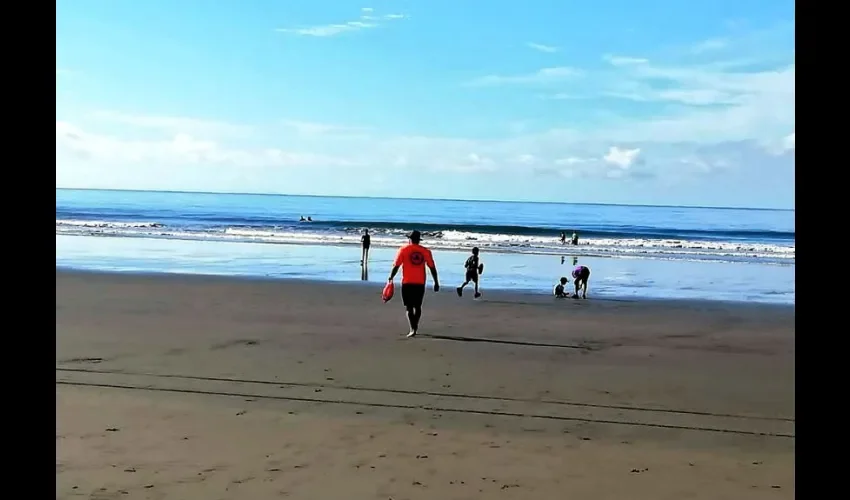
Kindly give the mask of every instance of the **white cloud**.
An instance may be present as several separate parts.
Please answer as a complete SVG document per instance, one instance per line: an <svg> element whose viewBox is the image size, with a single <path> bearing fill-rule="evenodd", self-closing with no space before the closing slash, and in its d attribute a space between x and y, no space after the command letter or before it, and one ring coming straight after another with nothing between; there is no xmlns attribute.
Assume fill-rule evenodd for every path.
<svg viewBox="0 0 850 500"><path fill-rule="evenodd" d="M641 64L645 64L649 62L648 59L643 58L631 57L607 55L602 58L614 66L625 66Z"/></svg>
<svg viewBox="0 0 850 500"><path fill-rule="evenodd" d="M79 160L110 165L117 168L123 165L133 164L144 165L149 164L175 166L194 164L202 164L212 167L218 165L237 167L300 167L323 166L355 166L350 160L330 157L321 154L282 151L276 148L250 149L228 147L211 140L198 138L184 133L178 133L170 137L153 140L127 139L112 135L90 133L75 125L62 121L56 121L56 138L57 164L61 155L66 155Z"/></svg>
<svg viewBox="0 0 850 500"><path fill-rule="evenodd" d="M356 135L363 134L369 130L364 127L359 127L308 121L290 120L283 120L281 123L284 127L293 130L299 134L304 135Z"/></svg>
<svg viewBox="0 0 850 500"><path fill-rule="evenodd" d="M528 47L535 50L546 53L554 53L559 51L558 47L531 42L527 42L526 45Z"/></svg>
<svg viewBox="0 0 850 500"><path fill-rule="evenodd" d="M783 146L786 150L790 151L791 150L795 150L795 132L793 132L787 136L783 139Z"/></svg>
<svg viewBox="0 0 850 500"><path fill-rule="evenodd" d="M569 67L552 67L548 68L544 68L532 73L515 75L489 75L471 81L466 85L475 86L521 85L532 85L551 84L561 82L579 77L583 75L583 71Z"/></svg>
<svg viewBox="0 0 850 500"><path fill-rule="evenodd" d="M692 47L692 51L697 54L707 52L721 50L726 48L730 46L730 41L726 39L722 38L711 39L705 40L696 44Z"/></svg>
<svg viewBox="0 0 850 500"><path fill-rule="evenodd" d="M221 121L192 118L155 115L137 115L105 110L100 110L89 114L94 119L144 128L166 131L173 134L184 133L195 135L227 135L240 136L250 133L251 127L233 124Z"/></svg>
<svg viewBox="0 0 850 500"><path fill-rule="evenodd" d="M380 19L390 21L401 20L407 17L403 14L390 14L384 15L379 18L373 15L374 9L367 7L361 8L361 14L358 19L337 23L328 24L295 28L279 28L275 31L303 36L326 37L338 35L343 33L376 28L381 25Z"/></svg>
<svg viewBox="0 0 850 500"><path fill-rule="evenodd" d="M639 148L631 149L624 149L614 146L609 148L608 153L602 158L608 163L616 166L622 169L628 169L638 158L641 151Z"/></svg>

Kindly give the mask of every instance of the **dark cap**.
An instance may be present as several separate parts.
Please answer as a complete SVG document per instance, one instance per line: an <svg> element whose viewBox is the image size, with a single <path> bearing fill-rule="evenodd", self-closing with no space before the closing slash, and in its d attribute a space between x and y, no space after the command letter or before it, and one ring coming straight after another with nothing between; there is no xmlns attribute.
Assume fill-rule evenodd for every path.
<svg viewBox="0 0 850 500"><path fill-rule="evenodd" d="M412 230L408 235L408 238L412 240L421 240L421 235L420 231L416 230Z"/></svg>

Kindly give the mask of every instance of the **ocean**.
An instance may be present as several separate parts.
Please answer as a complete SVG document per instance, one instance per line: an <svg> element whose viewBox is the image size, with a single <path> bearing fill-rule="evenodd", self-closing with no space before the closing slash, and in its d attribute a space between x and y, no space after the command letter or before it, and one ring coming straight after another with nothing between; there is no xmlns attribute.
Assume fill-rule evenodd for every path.
<svg viewBox="0 0 850 500"><path fill-rule="evenodd" d="M554 281L577 263L591 267L590 296L737 300L794 304L795 211L779 210L440 200L356 198L267 195L56 189L57 266L81 269L146 272L174 272L338 280L384 281L394 249L405 241L405 233L417 228L434 252L446 287L463 278L462 263L471 246L480 246L486 267L482 287L549 292ZM365 227L373 234L369 276L364 276L359 265L359 240ZM561 244L559 234L564 231L569 238L574 230L579 234L579 245ZM301 217L310 217L313 222L300 222Z"/></svg>

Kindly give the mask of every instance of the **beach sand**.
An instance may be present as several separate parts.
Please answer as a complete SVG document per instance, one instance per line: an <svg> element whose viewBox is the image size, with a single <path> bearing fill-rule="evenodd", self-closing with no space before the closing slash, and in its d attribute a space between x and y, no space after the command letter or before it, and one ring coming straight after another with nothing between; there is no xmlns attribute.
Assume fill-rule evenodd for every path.
<svg viewBox="0 0 850 500"><path fill-rule="evenodd" d="M293 499L735 499L795 497L794 308L716 303L592 300L574 301L485 291L483 300L459 299L448 282L440 294L427 293L420 338L409 339L400 296L382 305L378 286L168 275L154 276L56 272L57 498Z"/></svg>

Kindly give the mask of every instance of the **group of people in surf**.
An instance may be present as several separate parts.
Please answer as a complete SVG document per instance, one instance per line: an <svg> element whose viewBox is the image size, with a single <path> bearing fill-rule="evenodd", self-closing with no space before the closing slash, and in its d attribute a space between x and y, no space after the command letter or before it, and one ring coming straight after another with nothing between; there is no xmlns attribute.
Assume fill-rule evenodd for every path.
<svg viewBox="0 0 850 500"><path fill-rule="evenodd" d="M571 237L570 241L571 245L578 245L579 239L577 232L574 230ZM566 245L567 241L567 237L565 232L561 232L560 235L560 241L562 245Z"/></svg>

